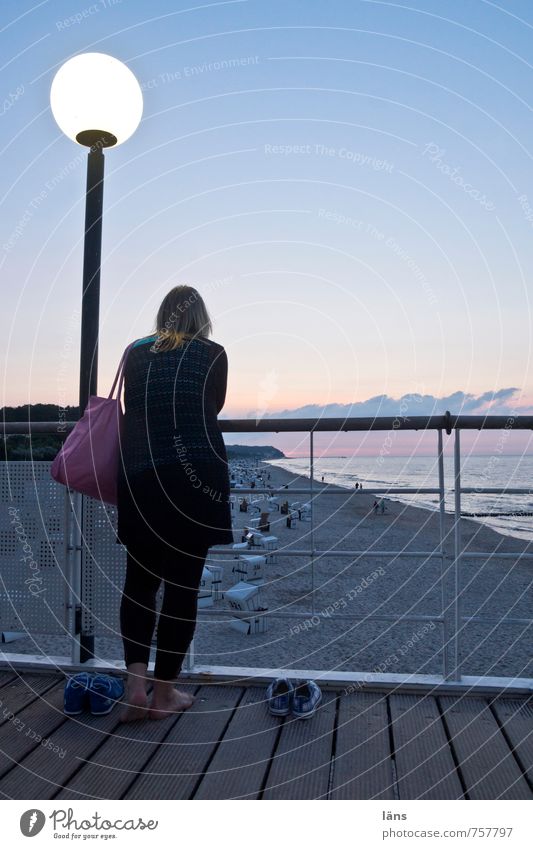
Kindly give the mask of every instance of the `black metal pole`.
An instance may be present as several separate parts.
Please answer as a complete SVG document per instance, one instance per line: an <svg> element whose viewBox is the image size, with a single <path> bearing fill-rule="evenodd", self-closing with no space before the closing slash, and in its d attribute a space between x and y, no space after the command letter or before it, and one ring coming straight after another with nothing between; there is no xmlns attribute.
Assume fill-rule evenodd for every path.
<svg viewBox="0 0 533 849"><path fill-rule="evenodd" d="M79 400L80 418L87 405L89 396L97 394L99 318L100 280L104 171L104 155L101 146L94 146L89 149L87 169L82 303ZM94 634L86 632L80 627L80 662L84 662L94 657ZM80 516L82 524L82 546L84 538L83 520ZM82 575L81 587L85 586Z"/></svg>
<svg viewBox="0 0 533 849"><path fill-rule="evenodd" d="M84 411L90 395L97 393L99 316L100 278L104 173L104 155L101 147L92 147L88 154L85 223L83 277L81 331L80 375L79 396L80 418Z"/></svg>

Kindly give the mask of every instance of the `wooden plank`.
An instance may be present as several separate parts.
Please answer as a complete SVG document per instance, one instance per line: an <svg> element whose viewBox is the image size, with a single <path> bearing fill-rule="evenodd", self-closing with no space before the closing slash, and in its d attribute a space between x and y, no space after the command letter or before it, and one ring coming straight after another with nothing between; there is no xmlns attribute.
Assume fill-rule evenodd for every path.
<svg viewBox="0 0 533 849"><path fill-rule="evenodd" d="M375 799L390 800L394 799L394 785L389 734L387 705L386 696L375 693L355 692L340 698L332 788L330 798L335 800L358 799Z"/></svg>
<svg viewBox="0 0 533 849"><path fill-rule="evenodd" d="M52 687L60 682L64 682L64 679L56 674L28 674L23 677L17 675L14 680L5 684L0 691L0 726L9 721L10 714L16 714Z"/></svg>
<svg viewBox="0 0 533 849"><path fill-rule="evenodd" d="M0 729L0 778L23 760L38 744L34 735L39 734L42 739L51 739L54 744L54 731L67 719L63 713L63 701L64 685L61 683L44 694L16 714L16 722L6 722ZM54 759L53 751L50 759ZM59 752L54 755L59 758Z"/></svg>
<svg viewBox="0 0 533 849"><path fill-rule="evenodd" d="M281 735L273 757L262 799L312 799L327 798L332 755L332 750L337 698L335 693L325 691L323 695L323 701L315 715L304 721L288 716L282 726Z"/></svg>
<svg viewBox="0 0 533 849"><path fill-rule="evenodd" d="M96 752L91 752L88 747L83 750L78 749L76 756L81 769L71 778L63 782L64 787L55 798L60 799L120 799L134 779L157 750L161 742L168 734L173 724L179 722L184 714L176 713L163 720L153 721L147 719L130 723L118 723L113 726L104 742ZM196 686L180 685L180 689L186 692L194 693Z"/></svg>
<svg viewBox="0 0 533 849"><path fill-rule="evenodd" d="M469 799L532 799L533 795L485 699L469 697L442 697L440 700L449 733Z"/></svg>
<svg viewBox="0 0 533 849"><path fill-rule="evenodd" d="M16 673L8 670L2 670L0 673L0 689L7 683L17 677Z"/></svg>
<svg viewBox="0 0 533 849"><path fill-rule="evenodd" d="M492 706L509 739L512 748L521 768L533 787L533 701L509 699L495 699Z"/></svg>
<svg viewBox="0 0 533 849"><path fill-rule="evenodd" d="M189 799L199 781L205 773L211 757L243 693L242 688L227 686L210 685L201 687L194 704L172 728L164 741L145 768L143 772L125 794L124 799Z"/></svg>
<svg viewBox="0 0 533 849"><path fill-rule="evenodd" d="M399 795L401 799L463 799L463 792L435 698L428 696L406 695L391 695L389 699L391 714L394 751Z"/></svg>
<svg viewBox="0 0 533 849"><path fill-rule="evenodd" d="M89 757L107 740L119 723L119 705L111 713L103 717L97 717L87 713L72 717L65 717L63 722L53 733L51 742L66 754L61 758L41 746L36 746L18 767L8 773L2 782L2 790L12 799L24 798L47 799L53 797L79 768L81 763Z"/></svg>
<svg viewBox="0 0 533 849"><path fill-rule="evenodd" d="M209 767L208 772L194 796L195 799L213 799L258 798L274 748L279 731L280 719L270 715L266 705L264 688L248 688L235 713Z"/></svg>
<svg viewBox="0 0 533 849"><path fill-rule="evenodd" d="M69 717L52 735L52 742L67 753L62 760L51 756L49 752L40 747L36 747L17 768L8 773L2 782L2 789L12 799L51 799L80 765L80 758L84 760L94 752L102 742L103 736L111 734L117 723L117 714L114 712L106 717L93 717L89 714L78 717Z"/></svg>

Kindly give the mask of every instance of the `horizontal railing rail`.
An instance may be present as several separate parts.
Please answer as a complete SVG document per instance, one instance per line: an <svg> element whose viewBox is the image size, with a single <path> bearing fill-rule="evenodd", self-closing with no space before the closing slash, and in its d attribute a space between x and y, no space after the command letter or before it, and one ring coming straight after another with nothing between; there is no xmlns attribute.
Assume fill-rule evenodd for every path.
<svg viewBox="0 0 533 849"><path fill-rule="evenodd" d="M454 429L469 430L496 430L500 429L533 430L533 416L475 415L456 415L446 412L445 414L424 416L401 416L296 418L229 419L219 418L221 432L232 433L271 432L275 433L290 432L343 432L397 430L443 430L449 435ZM3 421L2 428L5 435L53 434L63 435L74 427L75 421L45 422L20 421L16 422Z"/></svg>

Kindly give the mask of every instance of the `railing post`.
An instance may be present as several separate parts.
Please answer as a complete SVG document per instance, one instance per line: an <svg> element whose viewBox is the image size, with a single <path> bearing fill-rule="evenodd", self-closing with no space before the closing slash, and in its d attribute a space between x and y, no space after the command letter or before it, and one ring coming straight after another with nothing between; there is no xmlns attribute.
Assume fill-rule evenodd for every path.
<svg viewBox="0 0 533 849"><path fill-rule="evenodd" d="M443 659L443 676L446 680L450 677L451 661L451 640L452 630L451 611L446 602L446 595L445 586L447 574L446 563L446 554L444 549L445 527L445 496L443 450L443 442L442 429L438 429L438 470L439 492L439 535L441 599L441 616L443 617L442 630L443 641L442 645Z"/></svg>
<svg viewBox="0 0 533 849"><path fill-rule="evenodd" d="M80 495L79 525L81 542L80 594L81 614L80 618L81 628L79 635L80 653L80 663L84 663L94 658L94 603L96 575L90 539L89 529L94 521L94 513L91 509L91 503L86 495Z"/></svg>
<svg viewBox="0 0 533 849"><path fill-rule="evenodd" d="M460 646L460 636L462 625L461 572L462 550L461 519L461 485L460 470L461 466L460 447L460 429L456 428L454 434L454 499L455 503L454 528L454 596L453 601L454 623L453 648L454 663L453 670L453 679L459 681L461 677Z"/></svg>
<svg viewBox="0 0 533 849"><path fill-rule="evenodd" d="M73 573L72 564L72 550L73 552L70 493L69 488L65 486L63 495L64 509L63 569L64 591L64 622L66 631L71 639L74 633L73 605L72 590L72 577Z"/></svg>
<svg viewBox="0 0 533 849"><path fill-rule="evenodd" d="M81 513L80 504L82 497L79 493L73 491L71 505L71 565L71 586L73 638L71 648L71 662L75 665L79 665L81 658L80 646L81 614L82 597L81 588L81 564L82 546Z"/></svg>
<svg viewBox="0 0 533 849"><path fill-rule="evenodd" d="M194 655L195 651L194 646L194 635L185 656L183 664L183 671L191 674L194 670Z"/></svg>
<svg viewBox="0 0 533 849"><path fill-rule="evenodd" d="M310 535L311 557L311 599L312 613L315 614L315 557L314 553L315 549L314 540L314 432L310 429Z"/></svg>
<svg viewBox="0 0 533 849"><path fill-rule="evenodd" d="M440 551L444 553L445 521L445 498L444 475L443 448L443 444L442 429L438 429L438 466L439 488L439 514L440 536Z"/></svg>
<svg viewBox="0 0 533 849"><path fill-rule="evenodd" d="M63 578L65 583L64 590L65 618L65 628L70 640L70 660L73 665L78 665L80 661L80 650L79 637L76 630L79 619L78 613L80 596L79 591L80 584L79 575L79 560L80 548L77 543L78 535L77 517L75 513L75 499L80 497L66 486L64 492L64 559Z"/></svg>

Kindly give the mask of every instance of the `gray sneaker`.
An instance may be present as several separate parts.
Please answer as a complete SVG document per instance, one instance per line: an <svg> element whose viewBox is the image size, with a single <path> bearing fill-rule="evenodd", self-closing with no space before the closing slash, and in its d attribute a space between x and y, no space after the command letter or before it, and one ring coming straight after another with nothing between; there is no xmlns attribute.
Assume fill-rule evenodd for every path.
<svg viewBox="0 0 533 849"><path fill-rule="evenodd" d="M320 689L314 680L308 680L298 683L294 690L292 705L292 713L295 718L302 719L306 719L312 716L316 711L322 699L322 694Z"/></svg>
<svg viewBox="0 0 533 849"><path fill-rule="evenodd" d="M284 716L289 714L291 709L294 689L289 679L283 679L279 678L271 682L266 691L266 695L268 707L271 714L277 716Z"/></svg>

